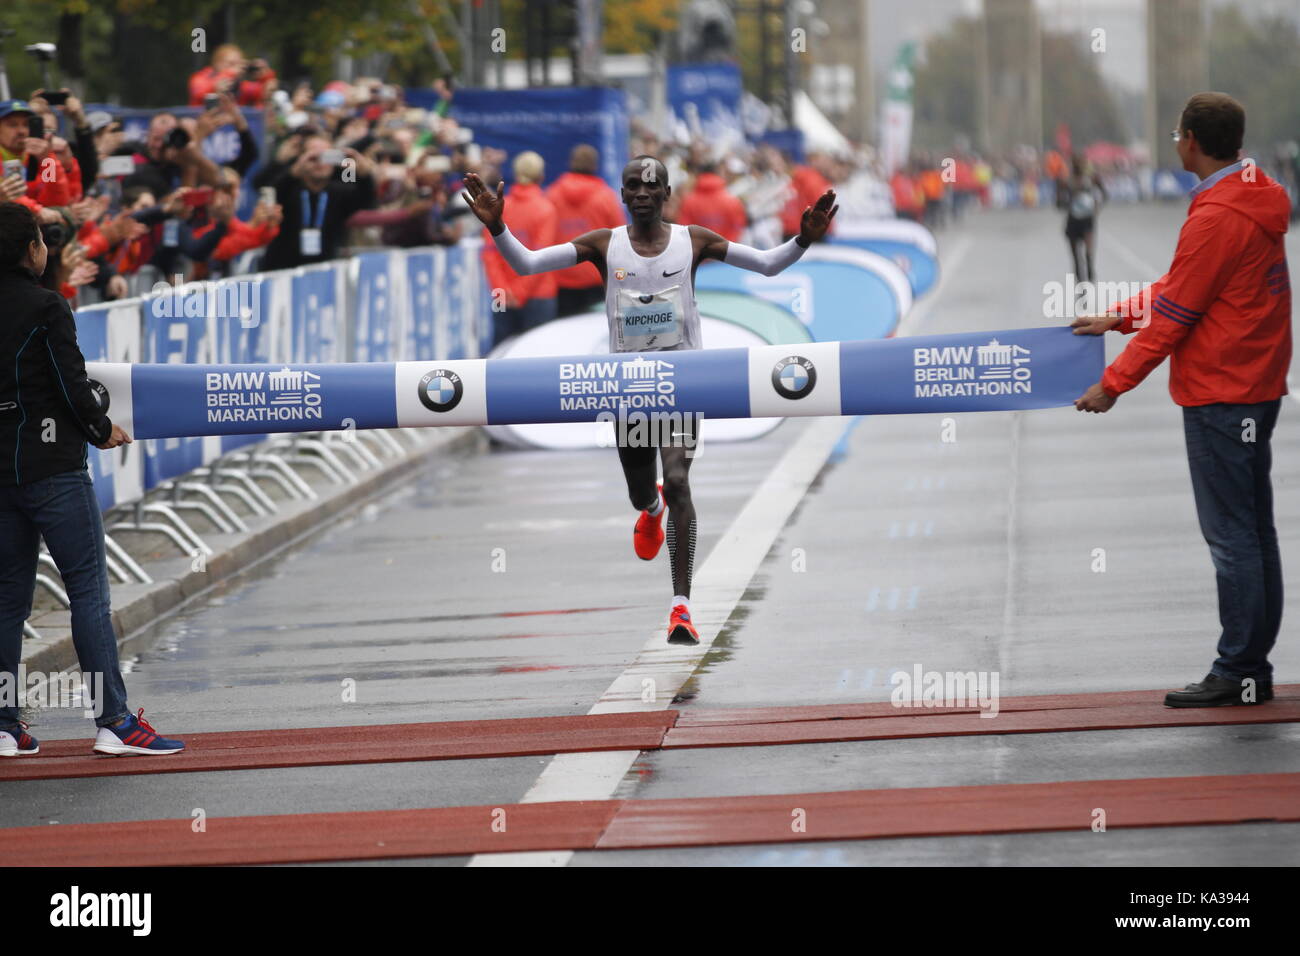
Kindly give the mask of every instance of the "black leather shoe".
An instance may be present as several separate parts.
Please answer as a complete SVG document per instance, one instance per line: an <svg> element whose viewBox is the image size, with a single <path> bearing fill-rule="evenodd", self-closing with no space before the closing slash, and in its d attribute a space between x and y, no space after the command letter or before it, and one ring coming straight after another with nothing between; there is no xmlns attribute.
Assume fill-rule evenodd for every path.
<svg viewBox="0 0 1300 956"><path fill-rule="evenodd" d="M1272 699L1273 694L1271 685L1263 686L1256 685L1254 701L1243 700L1244 690L1241 681L1219 677L1211 673L1199 683L1189 684L1184 690L1171 692L1167 694L1164 702L1166 706L1180 708L1227 706L1261 703Z"/></svg>

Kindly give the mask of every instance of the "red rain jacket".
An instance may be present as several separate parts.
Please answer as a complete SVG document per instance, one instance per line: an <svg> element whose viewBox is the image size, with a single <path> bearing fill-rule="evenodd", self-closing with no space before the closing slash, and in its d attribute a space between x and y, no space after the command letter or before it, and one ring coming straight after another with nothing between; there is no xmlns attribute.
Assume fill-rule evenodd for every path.
<svg viewBox="0 0 1300 956"><path fill-rule="evenodd" d="M537 250L556 244L557 215L555 208L536 184L515 184L507 191L503 220L514 236L528 249ZM507 289L507 305L511 308L521 307L533 299L554 298L558 292L554 271L519 277L499 253L488 230L484 227L483 262L490 289Z"/></svg>
<svg viewBox="0 0 1300 956"><path fill-rule="evenodd" d="M731 242L738 242L748 222L746 211L743 203L728 191L725 180L713 173L702 173L697 177L693 190L683 198L679 211L678 222L684 225L698 225L712 230Z"/></svg>
<svg viewBox="0 0 1300 956"><path fill-rule="evenodd" d="M614 228L627 224L622 204L616 193L598 176L566 171L546 192L557 213L556 242L565 242L590 231L603 228ZM558 288L577 289L601 286L600 273L592 263L581 263L553 273Z"/></svg>
<svg viewBox="0 0 1300 956"><path fill-rule="evenodd" d="M1125 333L1139 332L1104 373L1101 385L1112 397L1134 388L1167 356L1171 356L1169 389L1174 402L1185 407L1217 403L1249 404L1270 401L1287 393L1286 377L1292 353L1290 288L1284 243L1291 205L1283 188L1252 164L1229 174L1193 197L1168 273L1141 294L1112 308L1109 313L1125 317L1118 328Z"/></svg>

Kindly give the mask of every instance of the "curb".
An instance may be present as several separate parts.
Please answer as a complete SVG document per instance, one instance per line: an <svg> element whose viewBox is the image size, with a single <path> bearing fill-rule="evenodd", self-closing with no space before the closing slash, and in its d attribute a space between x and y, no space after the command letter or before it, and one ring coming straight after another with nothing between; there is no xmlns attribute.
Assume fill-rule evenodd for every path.
<svg viewBox="0 0 1300 956"><path fill-rule="evenodd" d="M396 460L385 460L380 468L363 473L356 484L334 485L310 470L304 474L319 498L312 500L277 499L278 512L269 517L243 516L251 530L233 533L203 532L204 541L216 552L206 560L205 570L194 570L189 556L150 562L147 567L153 583L112 583L112 619L121 658L126 659L151 645L154 626L222 584L250 570L322 529L329 520L354 511L397 486L436 453L467 450L483 439L477 427L445 427L433 429L433 439ZM78 664L70 627L70 612L59 608L29 620L41 639L24 638L20 663L29 672L58 673Z"/></svg>

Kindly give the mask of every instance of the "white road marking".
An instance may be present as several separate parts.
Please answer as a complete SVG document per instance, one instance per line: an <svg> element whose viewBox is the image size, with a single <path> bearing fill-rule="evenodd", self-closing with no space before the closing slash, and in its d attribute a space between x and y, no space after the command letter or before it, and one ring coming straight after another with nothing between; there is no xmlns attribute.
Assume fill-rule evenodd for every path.
<svg viewBox="0 0 1300 956"><path fill-rule="evenodd" d="M589 714L666 710L706 655L776 539L849 424L839 417L814 419L759 486L701 566L692 585L692 614L701 642L693 647L667 644L665 631L658 627L629 667L613 681ZM523 802L610 799L638 757L639 751L557 754L523 798ZM475 855L469 866L564 866L572 859L573 851ZM653 681L654 699L648 703L641 698L647 681Z"/></svg>
<svg viewBox="0 0 1300 956"><path fill-rule="evenodd" d="M1144 282L1153 282L1165 274L1165 270L1160 269L1150 264L1126 245L1112 235L1111 231L1105 234L1105 240L1099 243L1102 249L1111 248L1146 276Z"/></svg>
<svg viewBox="0 0 1300 956"><path fill-rule="evenodd" d="M914 306L911 312L900 322L896 337L914 334L915 330L928 316L935 304L941 300L941 295L949 279L971 248L972 238L968 235L964 235L954 242L952 254L945 259L941 257L939 280L919 306Z"/></svg>

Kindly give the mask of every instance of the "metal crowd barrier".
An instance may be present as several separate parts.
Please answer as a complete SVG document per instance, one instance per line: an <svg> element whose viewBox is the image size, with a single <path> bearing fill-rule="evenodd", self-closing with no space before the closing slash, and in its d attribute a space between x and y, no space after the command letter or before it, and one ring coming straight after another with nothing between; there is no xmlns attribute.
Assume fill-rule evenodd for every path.
<svg viewBox="0 0 1300 956"><path fill-rule="evenodd" d="M88 361L293 364L327 362L432 361L485 356L493 333L488 295L481 267L481 242L473 238L455 246L371 251L325 264L159 289L158 294L92 306L75 312L79 346ZM152 576L118 539L145 533L172 545L180 557L207 558L215 553L196 524L199 517L218 533L247 532L251 522L276 516L283 500L310 501L320 496L304 475L318 475L331 485L348 486L433 438L430 433L412 429L387 431L342 430L250 436L142 441L109 452L89 450L90 473L103 511L108 570L119 583L152 583ZM71 606L50 554L42 549L37 583L63 608ZM40 636L27 621L24 635Z"/></svg>

